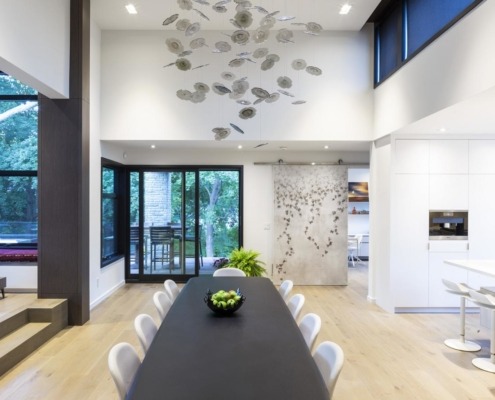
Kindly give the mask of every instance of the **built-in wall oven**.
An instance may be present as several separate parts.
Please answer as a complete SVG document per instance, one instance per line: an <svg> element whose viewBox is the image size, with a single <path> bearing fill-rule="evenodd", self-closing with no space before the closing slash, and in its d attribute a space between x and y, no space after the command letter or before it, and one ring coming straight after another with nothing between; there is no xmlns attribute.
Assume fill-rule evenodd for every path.
<svg viewBox="0 0 495 400"><path fill-rule="evenodd" d="M437 210L430 210L429 215L429 240L468 240L468 211Z"/></svg>

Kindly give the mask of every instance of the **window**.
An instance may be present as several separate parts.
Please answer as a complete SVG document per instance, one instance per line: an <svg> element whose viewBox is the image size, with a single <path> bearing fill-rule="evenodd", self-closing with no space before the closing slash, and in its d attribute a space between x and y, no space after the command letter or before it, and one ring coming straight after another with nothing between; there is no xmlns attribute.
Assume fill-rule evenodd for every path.
<svg viewBox="0 0 495 400"><path fill-rule="evenodd" d="M459 20L483 0L393 0L379 14L371 19L375 24L375 85L378 85L400 68Z"/></svg>
<svg viewBox="0 0 495 400"><path fill-rule="evenodd" d="M122 229L125 225L123 221L125 215L123 201L123 190L124 186L122 181L124 177L124 171L118 164L102 159L101 189L101 248L102 266L105 266L119 258L123 257L124 250Z"/></svg>
<svg viewBox="0 0 495 400"><path fill-rule="evenodd" d="M127 262L127 278L143 281L161 281L166 275L181 282L194 275L211 275L214 270L213 264L217 259L227 257L233 249L239 248L242 244L242 166L236 166L202 166L152 167L128 167L128 191Z"/></svg>
<svg viewBox="0 0 495 400"><path fill-rule="evenodd" d="M38 102L36 91L13 78L0 72L0 215L0 247L17 248L36 248L38 224L37 178Z"/></svg>

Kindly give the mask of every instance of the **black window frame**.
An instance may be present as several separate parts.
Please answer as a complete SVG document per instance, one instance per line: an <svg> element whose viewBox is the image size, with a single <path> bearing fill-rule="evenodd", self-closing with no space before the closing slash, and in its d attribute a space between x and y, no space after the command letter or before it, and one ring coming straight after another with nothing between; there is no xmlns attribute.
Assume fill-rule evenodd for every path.
<svg viewBox="0 0 495 400"><path fill-rule="evenodd" d="M408 0L388 0L383 2L383 6L377 8L376 12L372 15L368 21L374 23L374 70L373 74L374 78L374 88L376 88L384 82L416 56L420 53L434 41L485 0L475 0L441 29L427 40L412 53L407 56L407 47L408 39L407 35L408 25ZM397 40L397 46L401 47L395 51L401 55L401 60L398 61L397 66L390 71L387 75L380 77L380 27L390 16L396 8L400 6L402 18L400 30L402 36L401 40Z"/></svg>
<svg viewBox="0 0 495 400"><path fill-rule="evenodd" d="M0 170L0 177L17 177L38 178L38 169L34 170ZM5 94L0 94L0 101L35 101L39 103L39 96L36 94L23 94L19 95ZM39 238L37 237L36 243L0 243L0 248L17 249L21 250L26 248L33 249L38 249ZM0 75L5 76L9 75L0 70Z"/></svg>
<svg viewBox="0 0 495 400"><path fill-rule="evenodd" d="M125 244L126 240L125 235L126 219L126 170L124 165L102 157L101 162L101 171L100 176L101 180L100 221L100 252L101 268L125 257ZM114 241L116 250L110 255L104 256L104 240L103 215L103 201L108 198L115 199L114 226L114 233L116 237ZM109 169L113 170L115 179L114 184L114 193L104 193L103 182L103 173L104 169Z"/></svg>

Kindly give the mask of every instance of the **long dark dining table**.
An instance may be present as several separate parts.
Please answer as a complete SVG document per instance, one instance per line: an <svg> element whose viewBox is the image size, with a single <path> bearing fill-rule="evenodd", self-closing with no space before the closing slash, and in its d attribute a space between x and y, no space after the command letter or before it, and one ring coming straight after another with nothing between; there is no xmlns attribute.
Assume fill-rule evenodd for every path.
<svg viewBox="0 0 495 400"><path fill-rule="evenodd" d="M328 400L328 391L299 330L286 305L272 282L268 278L209 277L191 278L180 293L161 325L136 375L126 399L145 400L204 400L291 400ZM246 301L236 313L227 317L214 314L203 301L206 291L238 289L245 295Z"/></svg>

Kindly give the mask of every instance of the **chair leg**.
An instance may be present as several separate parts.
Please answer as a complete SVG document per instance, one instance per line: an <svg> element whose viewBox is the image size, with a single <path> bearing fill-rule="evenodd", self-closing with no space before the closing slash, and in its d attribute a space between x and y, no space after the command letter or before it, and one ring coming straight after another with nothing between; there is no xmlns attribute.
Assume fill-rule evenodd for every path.
<svg viewBox="0 0 495 400"><path fill-rule="evenodd" d="M464 296L460 296L460 335L459 339L448 339L444 341L444 344L449 347L457 350L471 352L478 351L482 348L479 344L469 341L465 341L465 300L466 300Z"/></svg>
<svg viewBox="0 0 495 400"><path fill-rule="evenodd" d="M491 309L491 328L490 351L490 358L476 358L472 360L472 364L478 368L488 372L495 373L495 309Z"/></svg>

